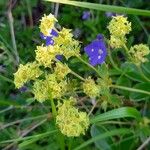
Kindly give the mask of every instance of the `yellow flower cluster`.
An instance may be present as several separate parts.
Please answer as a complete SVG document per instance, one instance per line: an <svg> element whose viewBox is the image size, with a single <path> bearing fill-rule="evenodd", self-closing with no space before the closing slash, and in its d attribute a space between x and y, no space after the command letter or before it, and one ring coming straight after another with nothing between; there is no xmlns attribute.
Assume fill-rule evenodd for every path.
<svg viewBox="0 0 150 150"><path fill-rule="evenodd" d="M73 34L69 32L71 32L71 30L69 29L64 28L58 33L59 35L59 36L54 38L54 43L60 47L63 55L64 55L66 59L68 59L73 56L79 55L79 49L80 51L79 42L74 39L73 38Z"/></svg>
<svg viewBox="0 0 150 150"><path fill-rule="evenodd" d="M129 52L131 55L133 63L137 64L135 65L141 65L139 64L143 63L147 61L147 58L144 56L147 56L150 52L150 51L149 47L143 44L138 44L140 45L134 45L134 46L130 48Z"/></svg>
<svg viewBox="0 0 150 150"><path fill-rule="evenodd" d="M57 19L53 16L55 15L49 14L47 17L44 13L44 17L41 17L43 18L39 21L41 21L40 28L41 32L46 36L49 36L51 31L54 26L55 22L57 22Z"/></svg>
<svg viewBox="0 0 150 150"><path fill-rule="evenodd" d="M56 66L54 69L54 73L56 76L58 80L60 80L64 79L64 78L67 74L71 72L69 68L66 64L63 64L58 62L57 61Z"/></svg>
<svg viewBox="0 0 150 150"><path fill-rule="evenodd" d="M51 46L37 46L37 50L35 50L36 54L36 59L40 65L43 65L45 67L51 67L52 60L54 60L56 56L57 55L61 53L60 49L57 45L53 46L49 45Z"/></svg>
<svg viewBox="0 0 150 150"><path fill-rule="evenodd" d="M125 35L129 33L131 30L131 22L130 24L127 20L127 17L121 16L114 16L112 20L110 22L108 26L108 28L110 32L111 36L110 37L110 43L111 47L115 48L119 48L123 46L126 42L126 38Z"/></svg>
<svg viewBox="0 0 150 150"><path fill-rule="evenodd" d="M98 84L97 86L93 79L92 80L90 76L89 78L85 79L85 82L83 84L83 92L87 95L92 98L95 97L99 96L99 92L100 90Z"/></svg>
<svg viewBox="0 0 150 150"><path fill-rule="evenodd" d="M109 42L111 47L114 48L121 48L123 45L124 44L126 43L126 38L124 37L120 37L110 36L110 41Z"/></svg>
<svg viewBox="0 0 150 150"><path fill-rule="evenodd" d="M33 87L33 91L35 99L36 99L40 102L42 102L49 99L57 99L62 97L66 91L67 87L67 82L63 80L61 81L59 81L57 80L55 75L53 74L48 74L50 75L46 75L45 80L36 80L34 83Z"/></svg>
<svg viewBox="0 0 150 150"><path fill-rule="evenodd" d="M56 119L56 124L57 124L59 128L62 133L63 134L69 137L76 137L82 135L80 134L85 134L85 131L88 129L89 125L89 118L85 112L79 112L77 108L74 107L75 101L73 98L68 99L70 100L65 100L63 104L59 104L58 107L58 113Z"/></svg>
<svg viewBox="0 0 150 150"><path fill-rule="evenodd" d="M16 88L20 88L21 87L27 82L31 80L34 80L39 77L42 73L42 72L39 67L39 65L35 62L31 63L28 63L24 65L20 64L18 69L16 73L14 73L14 81Z"/></svg>

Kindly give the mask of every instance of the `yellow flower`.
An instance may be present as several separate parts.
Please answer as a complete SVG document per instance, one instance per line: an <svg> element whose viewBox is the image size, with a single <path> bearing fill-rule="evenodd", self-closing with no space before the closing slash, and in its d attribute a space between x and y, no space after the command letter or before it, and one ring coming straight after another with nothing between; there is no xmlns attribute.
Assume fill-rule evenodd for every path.
<svg viewBox="0 0 150 150"><path fill-rule="evenodd" d="M70 71L69 67L65 64L63 64L58 62L57 61L56 66L54 69L54 73L56 76L58 80L60 80L64 79L65 76L69 73L70 73Z"/></svg>
<svg viewBox="0 0 150 150"><path fill-rule="evenodd" d="M57 55L61 53L59 47L57 45L53 46L49 45L51 46L37 46L37 50L35 50L36 54L36 59L39 63L39 64L44 66L45 67L51 67L52 60L54 60L56 56Z"/></svg>
<svg viewBox="0 0 150 150"><path fill-rule="evenodd" d="M28 63L24 65L20 64L17 72L15 73L14 74L14 82L16 86L16 88L20 88L21 87L27 82L31 80L34 80L39 77L42 73L43 72L39 69L39 65L35 62L31 63Z"/></svg>
<svg viewBox="0 0 150 150"><path fill-rule="evenodd" d="M56 75L54 74L49 74L48 76L47 74L44 80L38 80L34 82L33 88L33 92L35 99L39 101L40 102L42 102L49 99L58 99L62 97L65 93L67 89L67 83L66 81L62 81L58 82L56 78Z"/></svg>
<svg viewBox="0 0 150 150"><path fill-rule="evenodd" d="M89 118L85 112L79 112L78 109L73 106L75 104L75 100L72 98L68 99L70 100L65 100L63 104L59 103L58 108L58 113L56 119L56 124L57 124L59 128L62 133L63 134L69 137L76 137L82 135L80 134L85 134L85 131L88 129L89 125Z"/></svg>
<svg viewBox="0 0 150 150"><path fill-rule="evenodd" d="M127 17L121 16L115 16L110 22L108 26L108 28L110 32L110 38L109 43L110 41L110 46L113 48L119 48L124 47L122 46L126 43L126 39L125 35L129 33L131 30L131 23L127 21Z"/></svg>
<svg viewBox="0 0 150 150"><path fill-rule="evenodd" d="M40 30L45 36L49 36L51 31L54 26L55 22L57 22L57 19L53 16L55 15L50 14L46 16L44 13L44 17L42 17L41 21L40 19L41 23L40 26Z"/></svg>
<svg viewBox="0 0 150 150"><path fill-rule="evenodd" d="M98 84L97 86L93 79L92 80L90 76L89 78L87 78L83 84L83 90L85 94L92 98L98 96L99 96L99 92L100 90L98 86Z"/></svg>
<svg viewBox="0 0 150 150"><path fill-rule="evenodd" d="M54 43L60 47L62 53L66 58L67 59L68 59L73 56L79 55L79 49L80 51L79 42L77 40L73 39L73 34L69 32L71 32L71 30L69 29L64 28L59 32L59 36L54 38Z"/></svg>
<svg viewBox="0 0 150 150"><path fill-rule="evenodd" d="M110 32L111 35L118 37L122 37L129 33L131 30L131 23L127 21L127 17L121 16L114 16L112 20L110 22L108 26L108 28Z"/></svg>
<svg viewBox="0 0 150 150"><path fill-rule="evenodd" d="M36 80L33 85L33 90L34 98L40 102L42 102L49 99L50 98L49 85L47 82L47 80Z"/></svg>
<svg viewBox="0 0 150 150"><path fill-rule="evenodd" d="M140 45L134 45L134 46L130 48L129 53L130 53L132 58L132 62L138 65L140 65L142 63L146 62L147 60L146 56L150 53L149 47L143 44L138 44Z"/></svg>
<svg viewBox="0 0 150 150"><path fill-rule="evenodd" d="M119 48L123 47L123 46L126 42L126 38L125 37L121 37L119 38L114 36L110 36L110 38L109 43L112 48Z"/></svg>

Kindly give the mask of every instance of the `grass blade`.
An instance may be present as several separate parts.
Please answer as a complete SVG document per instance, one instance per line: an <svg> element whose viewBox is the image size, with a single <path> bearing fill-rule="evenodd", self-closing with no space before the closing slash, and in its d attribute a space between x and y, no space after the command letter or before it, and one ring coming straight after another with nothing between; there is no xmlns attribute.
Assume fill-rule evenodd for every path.
<svg viewBox="0 0 150 150"><path fill-rule="evenodd" d="M122 134L120 135L124 134L128 134L132 132L130 129L122 128L120 129L116 129L106 132L103 134L101 134L90 139L85 142L79 146L74 149L75 150L79 150L96 141L99 140L112 136Z"/></svg>
<svg viewBox="0 0 150 150"><path fill-rule="evenodd" d="M49 135L57 132L57 130L54 130L50 131L43 133L35 135L22 138L23 137L20 138L9 140L4 141L0 142L0 144L2 144L9 143L22 141L32 139L36 139L34 138L38 139L43 138Z"/></svg>
<svg viewBox="0 0 150 150"><path fill-rule="evenodd" d="M150 11L148 10L144 10L132 8L123 7L117 6L107 5L96 3L82 2L78 1L62 0L44 0L46 1L58 3L66 4L80 7L92 9L103 11L115 12L116 13L131 14L137 15L150 16Z"/></svg>

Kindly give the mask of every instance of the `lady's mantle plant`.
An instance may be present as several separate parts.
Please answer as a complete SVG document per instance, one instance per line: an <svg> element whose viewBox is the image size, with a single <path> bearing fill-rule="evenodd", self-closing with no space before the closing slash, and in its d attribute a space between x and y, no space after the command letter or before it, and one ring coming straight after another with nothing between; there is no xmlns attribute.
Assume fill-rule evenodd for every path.
<svg viewBox="0 0 150 150"><path fill-rule="evenodd" d="M31 81L32 87L32 93L34 94L34 98L41 103L45 101L51 101L52 112L57 126L61 132L63 134L69 137L76 137L84 134L90 125L89 116L86 112L82 112L76 107L77 101L73 94L75 92L79 89L90 98L99 99L103 101L102 105L104 109L108 103L109 104L113 105L112 97L115 96L111 93L110 88L115 88L115 85L113 85L108 71L108 67L106 59L108 53L107 46L113 48L124 48L127 57L127 61L133 62L135 64L140 67L141 64L147 61L146 57L149 53L149 48L143 44L135 45L128 49L126 45L127 41L126 35L131 31L131 24L126 17L122 16L114 16L110 22L108 26L110 33L110 38L107 43L109 44L106 46L105 40L102 34L99 34L95 40L94 40L83 49L89 58L89 63L82 59L80 52L80 42L74 39L70 29L63 28L59 32L55 27L57 20L52 14L47 15L49 16L44 15L41 20L40 29L40 36L46 43L39 46L38 45L35 51L36 55L34 62L30 62L24 65L20 63L18 70L14 75L14 82L17 88L21 88L25 84ZM68 62L68 59L72 57L77 57L81 62L85 64L97 74L93 79L91 75L85 78L84 78L69 68L68 64L63 62ZM79 86L74 85L70 88L71 82L73 82L72 75L79 81ZM95 67L100 64L101 65L99 70ZM122 86L121 89L125 89ZM71 92L73 88L74 92ZM57 107L54 105L57 104Z"/></svg>

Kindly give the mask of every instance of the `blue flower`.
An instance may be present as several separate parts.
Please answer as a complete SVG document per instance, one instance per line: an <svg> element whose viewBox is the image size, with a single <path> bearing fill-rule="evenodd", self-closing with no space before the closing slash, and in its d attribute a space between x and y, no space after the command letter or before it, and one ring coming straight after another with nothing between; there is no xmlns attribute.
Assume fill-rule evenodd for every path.
<svg viewBox="0 0 150 150"><path fill-rule="evenodd" d="M19 91L21 92L25 92L29 89L25 86L21 86L23 87L19 88Z"/></svg>
<svg viewBox="0 0 150 150"><path fill-rule="evenodd" d="M98 34L100 35L97 35L97 39L93 41L88 45L84 48L85 53L89 56L89 61L92 66L96 66L96 65L104 63L105 59L107 55L107 51L106 47L102 34Z"/></svg>
<svg viewBox="0 0 150 150"><path fill-rule="evenodd" d="M43 41L44 39L46 43L46 46L53 45L54 45L54 42L53 37L57 37L58 35L58 34L53 28L50 33L50 36L45 36L41 31L40 36Z"/></svg>
<svg viewBox="0 0 150 150"><path fill-rule="evenodd" d="M41 31L40 36L42 40L46 40L45 41L46 46L53 45L54 45L54 42L53 37L57 37L58 35L58 34L53 28L50 33L50 36L45 36ZM59 60L62 60L63 56L62 55L58 55L55 57Z"/></svg>
<svg viewBox="0 0 150 150"><path fill-rule="evenodd" d="M82 19L84 20L88 20L89 19L91 15L90 11L84 11L82 15Z"/></svg>
<svg viewBox="0 0 150 150"><path fill-rule="evenodd" d="M106 17L109 17L107 18L115 16L118 14L111 12L107 12L105 13Z"/></svg>

